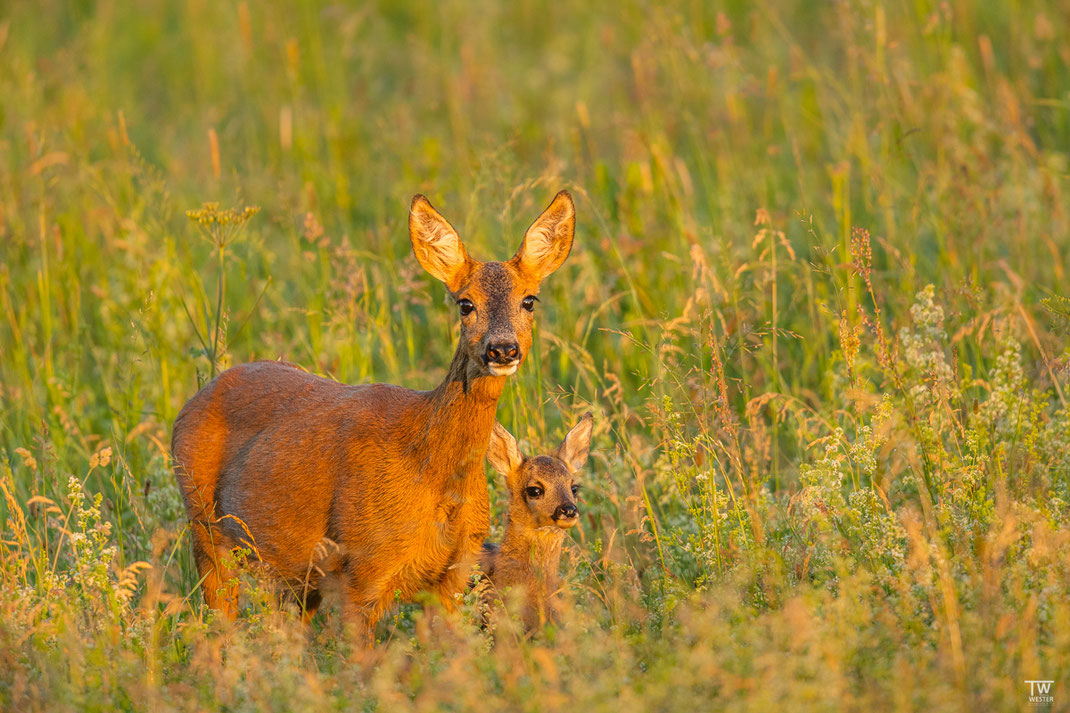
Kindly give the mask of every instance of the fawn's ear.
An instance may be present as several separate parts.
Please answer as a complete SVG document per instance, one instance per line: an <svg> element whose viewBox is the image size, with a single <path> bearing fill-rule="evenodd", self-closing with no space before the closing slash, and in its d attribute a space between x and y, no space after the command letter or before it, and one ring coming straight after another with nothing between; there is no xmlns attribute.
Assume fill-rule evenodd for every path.
<svg viewBox="0 0 1070 713"><path fill-rule="evenodd" d="M409 217L409 233L414 253L418 261L427 272L444 283L451 292L458 290L464 283L474 263L468 255L458 234L450 224L430 203L423 195L415 195L412 202Z"/></svg>
<svg viewBox="0 0 1070 713"><path fill-rule="evenodd" d="M515 439L497 420L491 435L486 458L497 472L506 477L507 481L518 471L523 461L518 445Z"/></svg>
<svg viewBox="0 0 1070 713"><path fill-rule="evenodd" d="M577 424L568 433L564 439L558 451L558 458L562 461L574 472L582 468L588 458L593 425L593 414L587 411Z"/></svg>
<svg viewBox="0 0 1070 713"><path fill-rule="evenodd" d="M569 254L573 242L575 225L575 213L573 201L567 191L560 191L548 207L527 230L522 244L512 261L523 271L540 281L560 267Z"/></svg>

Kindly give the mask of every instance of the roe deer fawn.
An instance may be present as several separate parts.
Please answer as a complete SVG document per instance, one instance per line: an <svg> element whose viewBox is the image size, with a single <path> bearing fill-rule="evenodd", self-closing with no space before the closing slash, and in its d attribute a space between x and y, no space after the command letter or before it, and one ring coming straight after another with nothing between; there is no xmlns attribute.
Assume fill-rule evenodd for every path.
<svg viewBox="0 0 1070 713"><path fill-rule="evenodd" d="M587 461L592 431L593 415L588 411L569 432L555 454L524 458L519 451L516 440L501 424L495 423L487 453L488 462L505 477L510 496L509 517L506 532L501 546L486 542L480 555L480 568L498 591L511 586L524 588L525 601L521 618L528 630L541 626L554 617L554 599L559 586L558 568L565 532L578 521L576 473Z"/></svg>
<svg viewBox="0 0 1070 713"><path fill-rule="evenodd" d="M490 525L487 484L482 465L506 377L515 372L532 345L533 312L540 282L562 264L570 252L575 226L574 206L568 193L562 190L526 232L517 254L506 262L479 262L470 258L456 231L421 194L414 197L409 214L409 231L414 255L425 270L444 283L460 309L460 341L443 383L430 392L383 384L345 385L280 362L255 362L236 366L217 376L186 404L174 423L172 446L176 474L191 523L194 554L207 604L232 619L236 616L236 597L223 556L237 546L244 546L282 582L295 590L308 617L321 601L319 586L325 573L340 579L344 619L366 637L398 591L405 601L423 589L437 593L447 608L453 609L453 594L462 590ZM318 545L325 537L338 545L337 556L318 562Z"/></svg>

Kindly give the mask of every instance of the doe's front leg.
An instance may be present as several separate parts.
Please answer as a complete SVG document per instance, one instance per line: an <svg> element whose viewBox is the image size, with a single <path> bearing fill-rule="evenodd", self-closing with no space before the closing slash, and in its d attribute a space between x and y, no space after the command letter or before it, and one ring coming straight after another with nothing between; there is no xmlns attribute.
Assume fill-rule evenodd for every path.
<svg viewBox="0 0 1070 713"><path fill-rule="evenodd" d="M342 595L342 613L343 625L355 648L366 651L371 649L375 643L375 628L390 600L374 590L371 584L364 578L351 573L347 575Z"/></svg>

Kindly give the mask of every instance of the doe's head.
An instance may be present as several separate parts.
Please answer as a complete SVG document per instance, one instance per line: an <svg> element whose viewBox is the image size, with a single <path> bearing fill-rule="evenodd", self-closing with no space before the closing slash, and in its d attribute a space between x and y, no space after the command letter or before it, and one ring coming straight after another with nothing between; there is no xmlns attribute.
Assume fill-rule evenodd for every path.
<svg viewBox="0 0 1070 713"><path fill-rule="evenodd" d="M569 254L574 237L575 219L574 205L568 191L561 191L527 230L519 249L512 259L504 262L481 262L471 258L454 228L421 194L413 198L409 216L409 233L415 256L425 270L444 283L458 306L461 322L461 342L470 359L483 373L506 376L515 372L530 350L535 306L541 282L561 265Z"/></svg>
<svg viewBox="0 0 1070 713"><path fill-rule="evenodd" d="M520 452L516 440L501 424L496 422L488 447L487 458L494 469L505 476L510 493L510 522L526 528L539 528L553 526L563 529L571 528L578 520L577 496L580 488L575 476L588 459L593 421L593 415L588 411L566 436L557 451L551 455L539 455L525 458Z"/></svg>

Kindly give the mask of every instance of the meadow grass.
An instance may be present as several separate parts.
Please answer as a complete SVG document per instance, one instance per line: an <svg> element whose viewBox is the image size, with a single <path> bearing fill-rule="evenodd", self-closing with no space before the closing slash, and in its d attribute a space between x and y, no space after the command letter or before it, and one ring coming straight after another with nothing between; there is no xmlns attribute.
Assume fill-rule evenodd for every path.
<svg viewBox="0 0 1070 713"><path fill-rule="evenodd" d="M877 2L464 3L146 2L15 0L0 8L0 710L792 710L1017 710L1028 706L1028 679L1054 679L1054 710L1070 702L1070 313L1069 288L1070 13L1065 3ZM532 451L552 446L585 409L596 412L594 451L586 470L580 522L566 548L564 624L527 637L509 620L483 631L474 595L456 620L407 604L380 626L374 653L353 652L330 610L307 632L254 575L244 575L243 616L231 627L204 608L168 449L171 422L184 402L219 368L257 358L282 358L346 382L381 381L428 389L445 373L456 336L456 317L443 289L411 257L405 226L409 198L422 191L451 219L476 257L502 259L514 253L527 224L561 187L574 193L579 221L573 255L544 285L531 357L506 388L497 416ZM504 485L490 471L495 537L503 530ZM231 209L226 227L205 219Z"/></svg>

